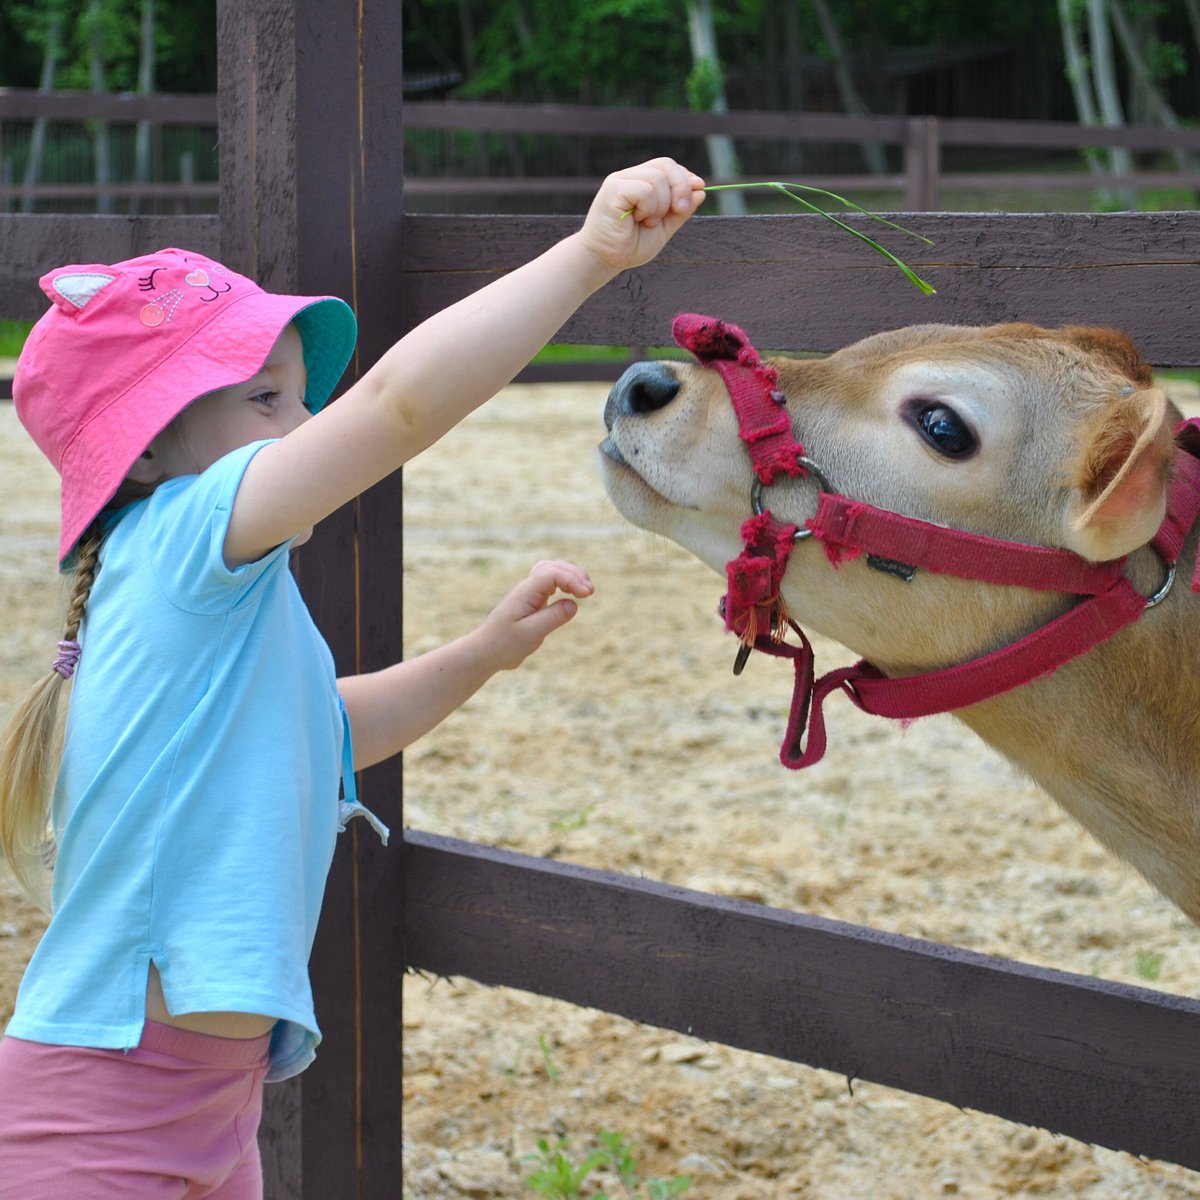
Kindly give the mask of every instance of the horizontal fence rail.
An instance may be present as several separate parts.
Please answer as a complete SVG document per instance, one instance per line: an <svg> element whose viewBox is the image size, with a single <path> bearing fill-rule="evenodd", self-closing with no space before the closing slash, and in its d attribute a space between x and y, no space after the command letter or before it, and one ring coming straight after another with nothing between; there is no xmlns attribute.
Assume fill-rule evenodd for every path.
<svg viewBox="0 0 1200 1200"><path fill-rule="evenodd" d="M215 94L113 93L0 89L0 166L0 210L15 207L28 212L65 204L113 210L113 201L172 206L183 212L215 208L220 186L212 176L218 118ZM140 170L127 161L122 168L114 146L120 141L132 155L133 128L144 124L152 129L151 153ZM109 176L96 178L91 148L102 124L109 139ZM68 167L47 165L52 160L60 160L63 140L71 147ZM171 127L180 127L170 150L163 143ZM52 126L52 131L38 130L38 122ZM122 178L123 174L142 175L146 178ZM178 177L169 181L162 177L168 173Z"/></svg>
<svg viewBox="0 0 1200 1200"><path fill-rule="evenodd" d="M1035 967L901 936L408 830L404 850L405 955L408 968L534 992L724 1044L818 1067L916 1093L1095 1143L1200 1169L1200 1001Z"/></svg>
<svg viewBox="0 0 1200 1200"><path fill-rule="evenodd" d="M737 322L763 350L829 351L884 329L925 322L980 324L1022 320L1049 326L1073 323L1113 326L1130 333L1149 362L1161 367L1197 365L1200 358L1200 212L1126 214L900 214L897 219L933 242L930 247L884 229L882 240L938 289L933 297L922 296L889 262L818 216L698 217L682 229L655 261L601 290L561 329L560 341L628 346L669 344L671 321L679 311L699 311ZM404 296L408 321L423 319L539 253L579 224L572 217L470 217L411 215L405 218ZM878 237L879 226L856 215L847 222Z"/></svg>
<svg viewBox="0 0 1200 1200"><path fill-rule="evenodd" d="M1154 168L1127 174L1111 172L944 171L941 160L947 147L1075 151L1116 147L1200 156L1200 129L1184 128L1086 126L1067 122L746 111L719 114L674 110L457 101L408 101L403 109L406 129L580 136L705 137L720 133L736 138L812 144L870 142L901 147L904 169L883 174L847 173L801 176L799 181L839 191L902 192L907 211L935 211L941 207L941 193L949 188L1037 190L1041 189L1200 188L1200 171L1191 165L1177 170ZM165 94L50 92L28 89L0 89L0 122L45 119L61 122L103 121L165 125L216 125L217 98L210 94ZM405 182L410 194L538 195L591 194L600 180L589 176L433 177L413 174ZM80 185L40 186L37 198L128 194ZM181 197L211 199L212 186L177 184ZM0 185L0 198L28 193L14 184ZM746 182L740 177L709 182Z"/></svg>
<svg viewBox="0 0 1200 1200"><path fill-rule="evenodd" d="M1111 325L1130 333L1148 360L1161 367L1200 365L1200 212L1144 214L900 214L898 219L934 242L931 247L888 233L885 241L938 289L934 297L918 295L893 266L817 216L698 217L686 226L656 261L597 293L560 331L559 341L637 347L670 343L670 322L679 311L701 311L736 321L761 347L777 350L830 351L881 329L925 322L981 324L1017 320L1049 325L1078 323ZM220 257L219 222L217 216L78 216L51 214L9 214L0 220L0 317L34 321L47 307L36 281L48 264L121 260L152 246L179 245ZM406 255L392 327L423 319L539 253L578 224L571 217L488 217L412 215L403 218ZM627 363L536 364L521 375L521 380L613 380ZM763 286L764 273L784 270L787 282L780 294ZM877 234L869 219L851 216L849 222Z"/></svg>
<svg viewBox="0 0 1200 1200"><path fill-rule="evenodd" d="M143 120L162 125L217 125L217 96L210 93L183 94L177 93L142 94L126 92L117 93L0 88L0 121L46 119L51 121L72 122L99 120L133 123Z"/></svg>
<svg viewBox="0 0 1200 1200"><path fill-rule="evenodd" d="M908 211L938 210L942 190L953 187L1034 189L1059 188L1200 187L1200 171L1193 167L1122 174L1110 172L945 172L941 165L943 149L950 146L1053 150L1120 147L1143 151L1170 151L1200 155L1200 129L1135 126L1106 127L1060 122L737 111L721 114L662 109L618 109L605 107L416 101L405 104L405 127L421 129L574 135L625 135L702 138L713 135L803 143L871 142L901 146L904 165L902 173L800 177L797 181L838 190L902 191ZM521 178L410 178L406 186L414 193L530 193L593 190L598 180L573 178ZM742 178L713 179L712 183L745 182Z"/></svg>

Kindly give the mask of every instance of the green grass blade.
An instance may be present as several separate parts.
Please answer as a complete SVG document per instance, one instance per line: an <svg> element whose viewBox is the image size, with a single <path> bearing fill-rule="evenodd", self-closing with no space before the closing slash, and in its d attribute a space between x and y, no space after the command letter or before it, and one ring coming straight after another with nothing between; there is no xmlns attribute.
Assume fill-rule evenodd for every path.
<svg viewBox="0 0 1200 1200"><path fill-rule="evenodd" d="M711 185L705 191L745 189L766 187L780 192L805 208L829 221L864 242L899 268L908 280L925 295L935 294L935 289L926 281L922 279L898 257L867 235L849 225L792 190L796 189L828 197L879 222L931 245L931 240L827 190L807 185L777 181L759 183Z"/></svg>
<svg viewBox="0 0 1200 1200"><path fill-rule="evenodd" d="M932 240L863 207L852 201L829 190L810 185L781 181L771 181L758 183L711 185L705 191L730 190L769 187L783 192L798 202L819 212L825 212L794 194L791 188L827 197L847 208L858 212L878 222L919 240L928 245L933 245Z"/></svg>

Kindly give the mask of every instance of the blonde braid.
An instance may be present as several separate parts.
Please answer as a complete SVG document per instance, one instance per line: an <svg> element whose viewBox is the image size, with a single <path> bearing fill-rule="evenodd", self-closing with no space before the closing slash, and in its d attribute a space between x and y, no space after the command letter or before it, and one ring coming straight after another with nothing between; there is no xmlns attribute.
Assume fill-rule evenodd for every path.
<svg viewBox="0 0 1200 1200"><path fill-rule="evenodd" d="M65 677L54 668L31 688L12 714L0 739L0 847L17 882L32 900L47 908L47 894L45 865L53 843L49 827L53 788L61 759L62 737L59 709ZM65 619L64 642L75 642L98 570L102 533L94 526L87 534L79 550Z"/></svg>

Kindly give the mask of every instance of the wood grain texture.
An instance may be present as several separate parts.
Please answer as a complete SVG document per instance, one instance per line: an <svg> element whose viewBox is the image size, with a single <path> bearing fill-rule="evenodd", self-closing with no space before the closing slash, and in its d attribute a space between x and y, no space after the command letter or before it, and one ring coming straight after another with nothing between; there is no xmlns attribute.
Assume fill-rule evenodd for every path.
<svg viewBox="0 0 1200 1200"><path fill-rule="evenodd" d="M1103 1145L1200 1169L1200 1002L1021 964L856 926L410 831L405 844L405 940L409 968L525 989L714 1041L896 1087Z"/></svg>
<svg viewBox="0 0 1200 1200"><path fill-rule="evenodd" d="M668 344L671 318L680 311L708 312L743 325L759 349L829 351L880 330L924 322L975 324L1022 320L1050 326L1071 323L1111 325L1129 331L1150 361L1160 366L1196 365L1200 357L1195 331L1200 313L1200 212L1145 214L900 214L894 219L932 240L930 247L855 215L846 222L880 240L938 289L935 297L922 296L890 262L816 215L741 218L699 217L687 225L653 264L627 273L595 295L559 333L562 341L611 344ZM579 225L571 218L411 216L405 218L405 284L416 319L425 317L540 252Z"/></svg>
<svg viewBox="0 0 1200 1200"><path fill-rule="evenodd" d="M221 52L222 250L226 260L275 291L343 296L359 315L360 346L343 382L350 384L400 335L396 285L402 248L400 18L399 5L328 3L323 0L228 0L218 7ZM299 1148L299 1164L273 1153L267 1200L288 1197L380 1197L399 1194L401 1106L400 1006L402 969L399 854L382 847L363 822L353 822L339 840L310 969L324 1039L316 1063L297 1080L297 1103L269 1111L261 1142ZM333 652L339 675L374 669L402 657L400 482L396 476L320 524L311 542L295 555L295 571L307 603ZM401 773L398 760L361 774L359 796L386 822L399 830Z"/></svg>
<svg viewBox="0 0 1200 1200"><path fill-rule="evenodd" d="M1082 146L1128 146L1132 148L1200 148L1200 131L1190 128L1170 129L1148 126L1084 127L1072 122L872 115L860 116L838 113L795 113L741 109L721 114L657 108L616 108L607 106L514 104L486 101L411 101L406 107L406 124L414 129L481 130L587 135L613 134L701 138L717 132L735 137L826 142L873 141L903 143L914 125L936 128L938 140L944 145L1076 148Z"/></svg>

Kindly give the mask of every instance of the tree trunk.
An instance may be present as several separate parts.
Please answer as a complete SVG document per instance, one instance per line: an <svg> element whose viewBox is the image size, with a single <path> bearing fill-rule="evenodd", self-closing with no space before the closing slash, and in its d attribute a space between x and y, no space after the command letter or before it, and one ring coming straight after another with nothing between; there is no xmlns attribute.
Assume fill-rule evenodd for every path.
<svg viewBox="0 0 1200 1200"><path fill-rule="evenodd" d="M137 89L139 94L148 95L155 91L155 71L154 0L141 0L140 52ZM148 183L151 176L151 149L152 123L144 120L138 123L135 139L135 164L134 173L137 183ZM140 212L142 197L136 193L130 199L130 212L134 214Z"/></svg>
<svg viewBox="0 0 1200 1200"><path fill-rule="evenodd" d="M711 0L688 0L688 25L693 62L698 65L706 61L711 64L720 80L720 60L714 32ZM712 176L718 180L738 177L740 170L733 141L729 135L710 135L705 139ZM717 192L719 211L725 215L744 215L746 210L742 192ZM720 113L728 111L723 83L719 82L709 111Z"/></svg>
<svg viewBox="0 0 1200 1200"><path fill-rule="evenodd" d="M1072 13L1072 0L1057 0L1067 73L1080 123L1086 126L1099 125L1099 117L1092 91L1086 59L1080 42Z"/></svg>
<svg viewBox="0 0 1200 1200"><path fill-rule="evenodd" d="M1198 50L1200 50L1200 2L1197 0L1185 0L1186 9L1194 41Z"/></svg>
<svg viewBox="0 0 1200 1200"><path fill-rule="evenodd" d="M853 115L870 116L870 111L857 89L849 65L849 60L837 25L826 0L810 0L834 60L836 82L844 110ZM886 173L886 159L882 145L877 142L861 142L860 146L868 169L872 174L881 175Z"/></svg>
<svg viewBox="0 0 1200 1200"><path fill-rule="evenodd" d="M21 211L32 212L36 203L32 191L41 176L44 156L47 119L43 116L35 119L32 131L29 157L22 181L23 193L21 200ZM39 87L42 92L53 91L57 63L61 48L63 19L61 9L56 5L47 12L47 25Z"/></svg>
<svg viewBox="0 0 1200 1200"><path fill-rule="evenodd" d="M460 40L464 77L469 80L474 74L476 66L476 32L473 14L468 0L458 0L457 7L459 16Z"/></svg>
<svg viewBox="0 0 1200 1200"><path fill-rule="evenodd" d="M89 42L89 69L93 92L100 93L106 91L103 34L102 0L91 0L89 7L89 16L91 23ZM95 183L101 188L111 183L109 125L107 120L93 121L94 169ZM111 196L102 193L97 196L97 212L110 213L113 207Z"/></svg>
<svg viewBox="0 0 1200 1200"><path fill-rule="evenodd" d="M1092 77L1100 112L1101 122L1105 127L1118 128L1125 124L1117 83L1109 19L1109 0L1089 0L1088 12L1092 65ZM1119 174L1131 173L1133 169L1132 153L1126 147L1113 147L1108 154L1112 170ZM1129 210L1136 209L1136 194L1131 188L1121 188L1117 193L1122 207Z"/></svg>
<svg viewBox="0 0 1200 1200"><path fill-rule="evenodd" d="M1078 35L1072 10L1072 0L1058 0L1059 19L1063 43L1067 77L1071 87L1080 124L1091 127L1099 125L1099 118L1094 99L1086 60ZM1086 163L1092 174L1101 173L1104 168L1099 153L1089 146L1082 151ZM1109 201L1109 194L1104 192L1104 200Z"/></svg>
<svg viewBox="0 0 1200 1200"><path fill-rule="evenodd" d="M1196 49L1200 52L1200 0L1185 0L1185 4L1192 36Z"/></svg>
<svg viewBox="0 0 1200 1200"><path fill-rule="evenodd" d="M792 112L803 112L805 108L805 94L801 69L802 41L799 16L799 0L788 0L784 7L783 22L784 26L783 35L786 108ZM790 140L787 144L785 160L790 173L802 173L805 169L805 146L800 140Z"/></svg>
<svg viewBox="0 0 1200 1200"><path fill-rule="evenodd" d="M1152 122L1173 129L1179 129L1181 124L1177 115L1154 80L1140 42L1120 0L1111 0L1111 14L1118 41L1131 72L1138 82L1148 108L1148 114ZM1197 161L1194 155L1178 149L1173 153L1178 169L1182 171L1197 171Z"/></svg>

